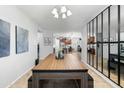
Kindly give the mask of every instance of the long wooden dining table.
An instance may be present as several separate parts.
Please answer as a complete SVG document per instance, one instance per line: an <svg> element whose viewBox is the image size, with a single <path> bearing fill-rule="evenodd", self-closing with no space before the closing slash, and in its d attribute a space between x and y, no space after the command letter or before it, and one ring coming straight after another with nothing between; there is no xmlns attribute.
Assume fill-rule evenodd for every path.
<svg viewBox="0 0 124 93"><path fill-rule="evenodd" d="M64 55L64 59L56 59L54 54L50 54L36 66L32 69L32 74L33 72L32 79L32 87L35 88L39 88L39 80L50 79L73 79L80 80L80 84L81 88L87 88L88 86L88 70L81 61L79 57L76 53L72 53L70 54L66 54Z"/></svg>

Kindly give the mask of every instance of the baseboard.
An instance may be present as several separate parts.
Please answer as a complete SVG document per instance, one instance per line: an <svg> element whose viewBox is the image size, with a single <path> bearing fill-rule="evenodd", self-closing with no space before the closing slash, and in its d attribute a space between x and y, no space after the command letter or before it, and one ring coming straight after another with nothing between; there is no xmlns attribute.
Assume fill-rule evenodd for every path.
<svg viewBox="0 0 124 93"><path fill-rule="evenodd" d="M44 58L40 58L40 60L44 60Z"/></svg>
<svg viewBox="0 0 124 93"><path fill-rule="evenodd" d="M9 88L11 86L23 76L33 68L35 66L30 67L27 71L26 71L22 74L15 80L10 83L6 88Z"/></svg>
<svg viewBox="0 0 124 93"><path fill-rule="evenodd" d="M43 60L49 55L45 56L39 59L42 60Z"/></svg>
<svg viewBox="0 0 124 93"><path fill-rule="evenodd" d="M98 71L92 67L88 64L84 62L85 66L86 65L98 75L102 78L114 88L122 88L110 80Z"/></svg>

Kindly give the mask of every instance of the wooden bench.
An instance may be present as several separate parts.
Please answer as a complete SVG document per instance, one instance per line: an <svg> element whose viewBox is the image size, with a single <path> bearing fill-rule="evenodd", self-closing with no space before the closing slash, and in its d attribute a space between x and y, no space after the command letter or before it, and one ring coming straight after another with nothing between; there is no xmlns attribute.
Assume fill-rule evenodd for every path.
<svg viewBox="0 0 124 93"><path fill-rule="evenodd" d="M88 88L93 88L94 86L94 80L88 73ZM28 80L28 88L32 88L32 75ZM40 84L43 84L41 85L39 86L44 86L43 85L45 82L44 83L42 79L40 82L39 80ZM77 81L79 80L76 80L78 84L79 88L80 86L80 82ZM71 85L70 87L72 87ZM75 84L76 86L76 83ZM42 88L43 87L41 87L41 88ZM77 86L77 88L78 88L78 87Z"/></svg>

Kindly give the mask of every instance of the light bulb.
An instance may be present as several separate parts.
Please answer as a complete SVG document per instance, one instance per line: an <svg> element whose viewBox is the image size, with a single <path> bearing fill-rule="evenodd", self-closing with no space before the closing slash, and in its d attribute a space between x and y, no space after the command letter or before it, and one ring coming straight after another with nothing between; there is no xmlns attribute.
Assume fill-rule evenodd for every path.
<svg viewBox="0 0 124 93"><path fill-rule="evenodd" d="M67 12L67 16L71 16L72 14L72 13L69 9Z"/></svg>
<svg viewBox="0 0 124 93"><path fill-rule="evenodd" d="M65 6L62 6L61 9L61 13L65 13L67 10Z"/></svg>
<svg viewBox="0 0 124 93"><path fill-rule="evenodd" d="M60 15L56 14L53 16L58 19L60 17L58 16Z"/></svg>
<svg viewBox="0 0 124 93"><path fill-rule="evenodd" d="M66 14L62 14L62 18L65 19L66 18Z"/></svg>
<svg viewBox="0 0 124 93"><path fill-rule="evenodd" d="M55 7L52 11L52 14L55 14L53 15L58 14L57 9Z"/></svg>

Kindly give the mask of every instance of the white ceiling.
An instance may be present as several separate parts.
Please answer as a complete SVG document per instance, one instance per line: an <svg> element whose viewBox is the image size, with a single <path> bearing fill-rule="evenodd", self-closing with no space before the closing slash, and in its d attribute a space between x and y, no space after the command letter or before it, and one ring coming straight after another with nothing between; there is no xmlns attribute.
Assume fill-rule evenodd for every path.
<svg viewBox="0 0 124 93"><path fill-rule="evenodd" d="M20 6L17 6L20 10L24 12L24 13L35 21L43 30L48 31L55 31L59 32L66 31L77 31L82 29L83 25L87 24L88 20L89 21L104 9L108 6L106 5L66 5L68 9L70 9L72 13L72 16L71 16L66 19L55 19L51 13L52 9L57 6L51 5L24 5Z"/></svg>

